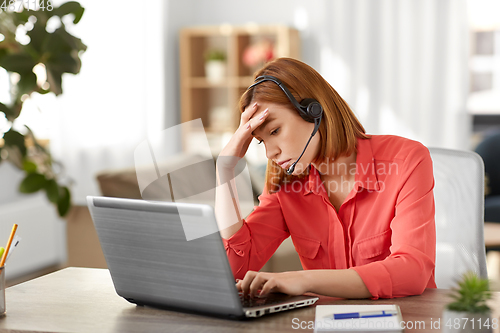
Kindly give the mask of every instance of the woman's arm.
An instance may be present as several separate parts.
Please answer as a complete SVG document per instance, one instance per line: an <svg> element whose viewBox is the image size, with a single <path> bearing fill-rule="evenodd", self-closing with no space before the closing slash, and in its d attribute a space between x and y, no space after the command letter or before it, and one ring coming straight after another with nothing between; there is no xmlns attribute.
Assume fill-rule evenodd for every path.
<svg viewBox="0 0 500 333"><path fill-rule="evenodd" d="M348 298L370 298L372 296L368 289L359 275L356 271L349 269L342 269L340 270L312 270L304 271L307 280L309 284L309 291L318 294L335 297Z"/></svg>
<svg viewBox="0 0 500 333"><path fill-rule="evenodd" d="M333 270L335 269L326 269L324 270L316 270L294 271L279 273L271 273L250 271L246 274L244 279L237 282L237 288L247 294L254 296L258 295L258 290L261 290L261 296L272 292L280 292L292 295L301 295L308 292L334 297L349 298L371 298L371 294L361 278L356 271L349 269Z"/></svg>
<svg viewBox="0 0 500 333"><path fill-rule="evenodd" d="M401 186L397 196L395 208L395 215L390 225L392 233L390 251L390 255L383 260L370 263L350 268L356 271L363 280L374 298L384 298L401 297L420 294L428 287L435 287L434 278L436 244L435 213L433 190L434 184L432 161L429 151L425 146L418 144L407 155L399 171L399 182Z"/></svg>
<svg viewBox="0 0 500 333"><path fill-rule="evenodd" d="M226 146L221 152L217 161L217 181L215 211L219 228L230 264L235 278L242 278L248 270L260 270L280 245L289 235L279 203L275 195L264 194L259 197L260 205L244 220L240 214L238 195L235 184L235 169L238 163L245 154L252 139L252 132L263 123L268 115L267 109L258 113L258 104L254 103L242 112L240 126Z"/></svg>
<svg viewBox="0 0 500 333"><path fill-rule="evenodd" d="M246 108L242 114L239 127L233 135L228 143L221 152L217 160L217 184L216 191L215 212L219 229L222 237L227 239L237 232L243 225L235 182L235 168L241 158L243 158L253 137L251 132L263 123L268 114L267 109L257 115L258 103L254 104Z"/></svg>
<svg viewBox="0 0 500 333"><path fill-rule="evenodd" d="M282 242L290 236L288 229L286 225L279 201L276 194L267 194L265 188L263 193L259 198L260 203L248 217L243 220L242 227L233 235L227 239L222 238L224 245L235 279L243 279L247 271L256 271L260 270L273 254Z"/></svg>

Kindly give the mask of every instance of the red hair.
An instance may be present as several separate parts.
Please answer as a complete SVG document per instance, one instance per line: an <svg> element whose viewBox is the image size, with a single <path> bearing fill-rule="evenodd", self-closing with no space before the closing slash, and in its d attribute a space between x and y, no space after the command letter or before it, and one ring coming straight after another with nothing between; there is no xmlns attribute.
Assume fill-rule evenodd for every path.
<svg viewBox="0 0 500 333"><path fill-rule="evenodd" d="M315 162L320 162L328 158L335 159L341 156L348 156L356 151L357 138L368 138L363 127L346 102L335 90L318 72L308 65L300 61L290 58L279 58L266 64L262 69L255 73L254 77L269 75L276 77L288 88L298 102L306 98L312 98L318 101L322 106L324 111L322 121L318 131L320 138L320 153L315 158ZM255 101L285 105L293 110L297 110L275 82L265 81L244 92L239 101L239 109L242 113L245 108ZM266 187L269 193L275 193L285 179L290 179L297 176L287 176L283 169L271 160L268 160L266 175ZM297 177L303 177L303 174Z"/></svg>

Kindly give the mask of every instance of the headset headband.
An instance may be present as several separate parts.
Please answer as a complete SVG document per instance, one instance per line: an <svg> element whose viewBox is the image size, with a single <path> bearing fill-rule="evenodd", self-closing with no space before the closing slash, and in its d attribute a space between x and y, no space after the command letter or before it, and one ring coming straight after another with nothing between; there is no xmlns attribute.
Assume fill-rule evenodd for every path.
<svg viewBox="0 0 500 333"><path fill-rule="evenodd" d="M262 75L264 76L260 76L255 79L256 82L251 85L248 89L250 89L259 84L266 81L271 81L277 84L285 94L294 106L296 108L302 111L307 112L307 106L304 106L299 103L285 85L277 78L273 76L267 75Z"/></svg>

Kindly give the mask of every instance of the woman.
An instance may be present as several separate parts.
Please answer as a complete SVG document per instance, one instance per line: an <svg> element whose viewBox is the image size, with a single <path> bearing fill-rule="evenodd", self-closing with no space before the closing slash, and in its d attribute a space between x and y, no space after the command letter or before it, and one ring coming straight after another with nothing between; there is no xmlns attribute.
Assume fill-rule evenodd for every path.
<svg viewBox="0 0 500 333"><path fill-rule="evenodd" d="M308 292L343 298L387 298L421 294L425 288L435 288L434 274L435 260L435 235L432 163L428 149L418 142L396 136L368 135L347 104L329 84L311 67L295 59L281 58L268 64L257 73L258 80L241 97L239 107L242 113L239 127L219 156L218 163L219 176L226 182L234 167L236 161L244 156L251 140L255 138L265 146L268 160L265 189L259 199L260 203L246 219L230 220L228 212L235 207L236 190L232 182L229 192L217 192L216 212L228 258L237 282L237 288L250 296L263 295L273 291L296 295ZM285 239L290 235L305 270L279 273L258 272ZM304 104L319 103L322 109L318 131L313 133L318 124L294 103L293 99L299 102L309 98ZM308 148L301 154L309 139Z"/></svg>

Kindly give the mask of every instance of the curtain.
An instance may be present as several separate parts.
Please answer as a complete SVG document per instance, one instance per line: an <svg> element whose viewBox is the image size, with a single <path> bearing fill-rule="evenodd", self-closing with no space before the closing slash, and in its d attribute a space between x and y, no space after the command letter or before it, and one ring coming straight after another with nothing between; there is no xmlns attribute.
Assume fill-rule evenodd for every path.
<svg viewBox="0 0 500 333"><path fill-rule="evenodd" d="M325 27L318 35L319 52L318 69L355 111L368 133L373 134L394 134L417 140L428 146L461 149L468 149L472 123L466 109L469 79L468 60L469 48L466 0L334 0L322 2L323 15L321 24ZM314 62L314 55L308 52L307 56Z"/></svg>
<svg viewBox="0 0 500 333"><path fill-rule="evenodd" d="M165 95L163 7L163 0L155 0L148 2L148 7L155 10L132 10L139 4L135 1L127 0L118 4L99 1L80 0L85 12L79 24L74 26L68 23L68 29L88 46L87 51L81 55L82 65L80 75L65 75L63 81L63 93L51 107L52 117L50 140L51 151L56 159L63 165L66 176L73 181L71 188L74 203L78 205L86 205L86 195L100 195L96 177L97 173L107 170L134 167L134 151L138 145L150 135L155 135L165 128L165 110L164 101Z"/></svg>

